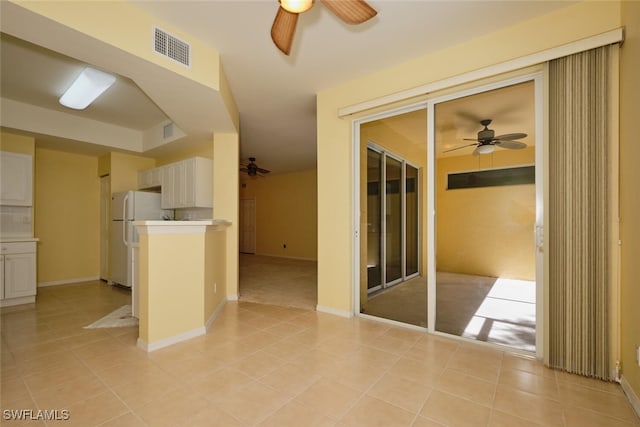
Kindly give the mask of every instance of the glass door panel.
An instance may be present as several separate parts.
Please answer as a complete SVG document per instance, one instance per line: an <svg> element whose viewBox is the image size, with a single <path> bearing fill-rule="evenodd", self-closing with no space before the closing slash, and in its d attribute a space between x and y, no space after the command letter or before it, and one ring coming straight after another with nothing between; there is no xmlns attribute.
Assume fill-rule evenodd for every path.
<svg viewBox="0 0 640 427"><path fill-rule="evenodd" d="M405 275L410 276L419 273L419 230L418 179L418 169L407 164L405 174L405 231Z"/></svg>
<svg viewBox="0 0 640 427"><path fill-rule="evenodd" d="M367 274L367 289L369 292L381 288L382 284L381 242L382 230L382 190L381 186L382 174L382 154L371 149L367 149L367 195L366 199L367 207Z"/></svg>
<svg viewBox="0 0 640 427"><path fill-rule="evenodd" d="M385 284L389 284L403 277L402 268L402 248L403 244L402 221L402 188L401 184L402 176L402 163L386 155L385 169L386 175L385 232L385 269L386 271Z"/></svg>

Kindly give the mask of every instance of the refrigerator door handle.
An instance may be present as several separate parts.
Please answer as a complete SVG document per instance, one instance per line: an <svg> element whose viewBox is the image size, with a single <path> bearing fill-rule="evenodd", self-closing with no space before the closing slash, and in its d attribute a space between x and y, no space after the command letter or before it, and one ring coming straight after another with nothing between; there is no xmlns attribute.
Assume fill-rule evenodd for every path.
<svg viewBox="0 0 640 427"><path fill-rule="evenodd" d="M127 203L129 195L128 196L128 192L124 197L123 202L123 213L122 217L123 221L122 238L123 242L125 246L128 246L128 241L127 243L126 237L127 221L128 219L126 215L127 215Z"/></svg>

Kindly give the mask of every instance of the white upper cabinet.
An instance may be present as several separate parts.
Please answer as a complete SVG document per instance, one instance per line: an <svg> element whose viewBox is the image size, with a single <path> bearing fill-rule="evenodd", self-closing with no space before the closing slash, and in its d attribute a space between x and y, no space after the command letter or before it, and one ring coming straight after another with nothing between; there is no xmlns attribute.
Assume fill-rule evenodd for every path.
<svg viewBox="0 0 640 427"><path fill-rule="evenodd" d="M213 207L213 163L210 159L199 157L195 157L186 160L170 164L163 167L162 176L162 209L190 208L209 208Z"/></svg>
<svg viewBox="0 0 640 427"><path fill-rule="evenodd" d="M15 206L32 206L32 200L33 186L32 179L33 161L31 155L0 151L0 205Z"/></svg>
<svg viewBox="0 0 640 427"><path fill-rule="evenodd" d="M163 168L159 167L139 172L138 175L138 188L142 190L142 189L146 189L158 187L162 186L162 180Z"/></svg>

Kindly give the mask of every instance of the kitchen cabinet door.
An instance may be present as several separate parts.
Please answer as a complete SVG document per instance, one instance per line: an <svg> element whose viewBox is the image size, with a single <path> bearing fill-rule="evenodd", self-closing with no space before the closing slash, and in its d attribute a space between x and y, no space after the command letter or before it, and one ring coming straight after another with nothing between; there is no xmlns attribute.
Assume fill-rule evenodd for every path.
<svg viewBox="0 0 640 427"><path fill-rule="evenodd" d="M4 256L4 298L8 299L36 295L36 279L35 275L36 267L36 257L35 253L26 253L22 254L12 254Z"/></svg>
<svg viewBox="0 0 640 427"><path fill-rule="evenodd" d="M172 209L176 208L176 164L170 164L164 167L162 175L161 202L161 209Z"/></svg>
<svg viewBox="0 0 640 427"><path fill-rule="evenodd" d="M1 151L0 154L0 205L17 206L32 206L33 178L32 174L33 166L32 156L30 155Z"/></svg>

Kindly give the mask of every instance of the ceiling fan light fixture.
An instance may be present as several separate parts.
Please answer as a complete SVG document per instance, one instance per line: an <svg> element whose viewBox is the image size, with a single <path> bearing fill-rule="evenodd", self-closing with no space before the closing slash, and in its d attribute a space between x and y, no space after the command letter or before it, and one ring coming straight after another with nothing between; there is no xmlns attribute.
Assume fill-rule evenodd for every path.
<svg viewBox="0 0 640 427"><path fill-rule="evenodd" d="M83 110L93 102L105 91L114 84L116 80L116 76L88 67L87 66L78 76L71 85L65 92L59 100L60 104L72 109Z"/></svg>
<svg viewBox="0 0 640 427"><path fill-rule="evenodd" d="M495 145L487 144L483 145L481 145L476 148L478 149L476 149L479 154L487 154L492 153L495 149Z"/></svg>
<svg viewBox="0 0 640 427"><path fill-rule="evenodd" d="M314 0L279 0L280 5L289 12L294 13L301 13L305 12L311 8L313 4Z"/></svg>

